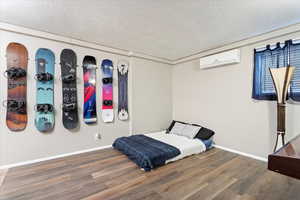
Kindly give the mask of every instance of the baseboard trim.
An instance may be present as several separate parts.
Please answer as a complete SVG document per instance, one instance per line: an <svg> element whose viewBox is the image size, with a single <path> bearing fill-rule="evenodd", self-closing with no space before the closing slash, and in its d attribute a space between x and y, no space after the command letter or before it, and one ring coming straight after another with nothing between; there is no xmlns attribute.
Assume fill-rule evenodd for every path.
<svg viewBox="0 0 300 200"><path fill-rule="evenodd" d="M100 150L110 148L113 146L111 145L106 145L108 146L103 146L89 149L81 150L82 151L77 151L69 153L62 154L54 156L47 157L31 160L23 162L15 163L7 165L4 165L0 166L0 170L3 169L7 169L15 167L27 165L49 160L60 158L74 155L84 153Z"/></svg>
<svg viewBox="0 0 300 200"><path fill-rule="evenodd" d="M258 160L265 162L269 161L268 160L267 158L262 158L264 157L257 156L250 154L246 153L236 150L221 146L217 145L214 145L215 148L217 148L227 151L238 154L244 156L252 158Z"/></svg>
<svg viewBox="0 0 300 200"><path fill-rule="evenodd" d="M31 160L23 162L16 163L7 165L4 165L0 166L0 170L5 169L27 165L36 163L49 160L65 157L79 154L84 153L100 150L110 148L113 146L111 145L106 145L108 146L104 146L88 149L82 150L64 154L62 154L54 156L46 157L38 159ZM244 156L248 157L265 162L269 161L265 158L242 152L237 150L232 149L218 145L214 145L215 148L217 148L234 153Z"/></svg>

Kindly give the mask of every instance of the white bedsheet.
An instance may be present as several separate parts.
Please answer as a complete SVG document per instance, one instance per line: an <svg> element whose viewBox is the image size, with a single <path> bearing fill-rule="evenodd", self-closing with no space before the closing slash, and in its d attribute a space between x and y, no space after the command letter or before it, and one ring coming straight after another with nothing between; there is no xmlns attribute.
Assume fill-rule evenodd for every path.
<svg viewBox="0 0 300 200"><path fill-rule="evenodd" d="M197 139L189 139L183 136L179 136L174 134L166 134L164 130L160 132L150 133L145 135L152 138L168 144L173 146L179 149L181 153L177 156L173 158L166 161L166 163L172 162L183 158L194 154L198 154L205 151L206 150L206 146L205 145L201 140Z"/></svg>

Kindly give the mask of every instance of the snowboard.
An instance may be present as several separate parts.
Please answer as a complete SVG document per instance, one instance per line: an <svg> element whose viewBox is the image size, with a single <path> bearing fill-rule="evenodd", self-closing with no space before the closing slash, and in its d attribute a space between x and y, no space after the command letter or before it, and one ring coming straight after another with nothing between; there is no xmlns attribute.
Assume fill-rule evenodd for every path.
<svg viewBox="0 0 300 200"><path fill-rule="evenodd" d="M96 100L96 67L97 69L96 63L96 59L92 56L85 56L83 60L83 66L84 86L84 122L87 124L97 123Z"/></svg>
<svg viewBox="0 0 300 200"><path fill-rule="evenodd" d="M118 118L123 121L128 120L129 116L128 111L128 71L129 65L127 61L123 60L122 60L120 61L119 61L117 66L118 72Z"/></svg>
<svg viewBox="0 0 300 200"><path fill-rule="evenodd" d="M76 77L77 60L76 55L74 51L70 49L65 49L61 52L60 59L61 69L62 91L63 100L62 109L62 118L63 124L66 129L73 129L77 127L78 125L78 115L77 96Z"/></svg>
<svg viewBox="0 0 300 200"><path fill-rule="evenodd" d="M104 60L103 60L101 65L102 77L102 84L103 82L102 89L102 118L105 123L110 122L112 122L114 117L113 106L113 64L111 60L106 59Z"/></svg>
<svg viewBox="0 0 300 200"><path fill-rule="evenodd" d="M7 47L6 51L7 65L6 76L8 80L7 102L6 123L8 128L12 131L21 131L25 129L27 124L27 107L26 109L27 77L28 53L26 48L22 44L16 43L10 43Z"/></svg>
<svg viewBox="0 0 300 200"><path fill-rule="evenodd" d="M35 55L36 61L36 76L35 74L37 92L36 93L36 106L35 125L38 130L42 132L48 132L52 130L54 126L54 74L55 58L54 54L51 50L43 48L39 48Z"/></svg>

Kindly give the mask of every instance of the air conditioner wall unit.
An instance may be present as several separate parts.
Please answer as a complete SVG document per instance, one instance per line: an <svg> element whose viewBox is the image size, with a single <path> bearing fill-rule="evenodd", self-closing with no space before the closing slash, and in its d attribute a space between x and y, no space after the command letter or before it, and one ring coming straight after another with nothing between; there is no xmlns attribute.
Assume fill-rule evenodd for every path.
<svg viewBox="0 0 300 200"><path fill-rule="evenodd" d="M200 58L200 69L205 69L218 67L226 65L235 64L240 63L240 49L235 49L233 50L232 50L216 54Z"/></svg>

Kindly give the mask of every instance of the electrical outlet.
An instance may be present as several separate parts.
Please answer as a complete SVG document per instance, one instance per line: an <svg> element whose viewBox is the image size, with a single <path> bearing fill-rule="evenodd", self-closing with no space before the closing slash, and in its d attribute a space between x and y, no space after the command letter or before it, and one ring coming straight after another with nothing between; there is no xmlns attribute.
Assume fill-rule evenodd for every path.
<svg viewBox="0 0 300 200"><path fill-rule="evenodd" d="M102 138L101 139L101 134L100 133L96 133L95 136L95 140L101 140Z"/></svg>

